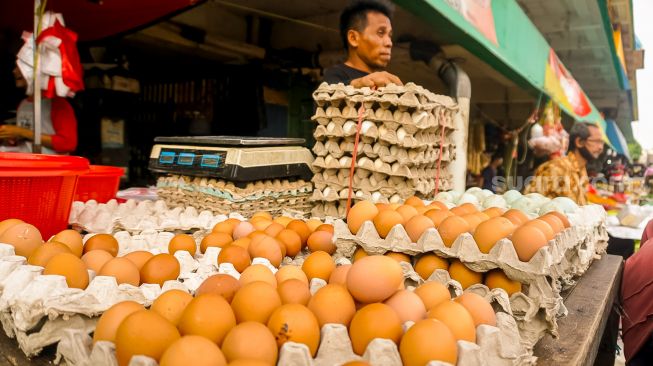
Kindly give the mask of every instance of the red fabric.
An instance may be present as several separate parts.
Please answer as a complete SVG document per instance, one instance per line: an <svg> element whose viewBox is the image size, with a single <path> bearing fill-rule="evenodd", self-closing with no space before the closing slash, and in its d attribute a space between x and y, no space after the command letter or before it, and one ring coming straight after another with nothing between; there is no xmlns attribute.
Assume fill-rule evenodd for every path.
<svg viewBox="0 0 653 366"><path fill-rule="evenodd" d="M70 89L70 96L79 91L84 89L83 76L83 71L76 45L77 39L77 34L69 29L62 26L60 22L56 21L54 25L42 31L37 39L37 43L41 43L46 37L54 37L61 40L59 47L61 58L63 83ZM54 97L56 91L54 87L54 81L51 77L46 97Z"/></svg>
<svg viewBox="0 0 653 366"><path fill-rule="evenodd" d="M649 239L653 239L653 220L650 220L647 224L644 231L642 235L641 242L642 245L646 243Z"/></svg>
<svg viewBox="0 0 653 366"><path fill-rule="evenodd" d="M624 350L626 361L629 361L639 350L653 332L653 277L650 270L653 259L653 239L641 246L639 251L633 255L626 261L623 274L621 293L624 312L622 319Z"/></svg>
<svg viewBox="0 0 653 366"><path fill-rule="evenodd" d="M77 145L77 121L73 110L69 103L63 98L56 97L52 99L52 104L51 117L55 133L52 137L52 149L59 153L65 153L74 151Z"/></svg>

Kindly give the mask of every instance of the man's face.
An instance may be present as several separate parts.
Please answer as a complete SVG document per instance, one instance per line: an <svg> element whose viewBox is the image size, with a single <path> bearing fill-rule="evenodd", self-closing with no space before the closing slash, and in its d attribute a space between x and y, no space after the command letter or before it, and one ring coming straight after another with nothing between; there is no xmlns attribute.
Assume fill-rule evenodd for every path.
<svg viewBox="0 0 653 366"><path fill-rule="evenodd" d="M392 26L389 18L380 12L371 11L367 13L367 24L363 31L350 30L348 36L351 48L350 52L356 52L361 59L375 71L386 68L391 59L392 37Z"/></svg>
<svg viewBox="0 0 653 366"><path fill-rule="evenodd" d="M604 142L599 128L594 126L589 127L590 135L587 140L576 140L577 146L581 149L585 149L594 159L598 159L603 151L604 147Z"/></svg>

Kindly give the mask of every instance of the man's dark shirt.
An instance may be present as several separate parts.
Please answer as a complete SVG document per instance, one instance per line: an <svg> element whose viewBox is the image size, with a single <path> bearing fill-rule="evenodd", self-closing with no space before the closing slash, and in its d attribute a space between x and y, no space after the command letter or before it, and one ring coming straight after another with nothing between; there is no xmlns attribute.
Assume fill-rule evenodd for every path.
<svg viewBox="0 0 653 366"><path fill-rule="evenodd" d="M326 69L324 73L324 81L330 84L342 83L348 86L352 80L360 78L368 75L368 73L348 66L343 63L342 64L338 64Z"/></svg>
<svg viewBox="0 0 653 366"><path fill-rule="evenodd" d="M493 185L493 180L495 176L496 178L497 172L493 167L489 165L482 171L483 183L483 189L487 189L495 193L495 189Z"/></svg>

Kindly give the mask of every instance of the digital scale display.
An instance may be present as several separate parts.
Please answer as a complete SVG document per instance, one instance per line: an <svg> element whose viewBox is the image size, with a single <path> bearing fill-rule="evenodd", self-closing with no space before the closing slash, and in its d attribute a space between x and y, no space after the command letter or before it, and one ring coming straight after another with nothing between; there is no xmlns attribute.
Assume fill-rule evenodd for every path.
<svg viewBox="0 0 653 366"><path fill-rule="evenodd" d="M204 167L215 168L219 167L222 160L222 157L219 155L203 155L201 161L200 166Z"/></svg>
<svg viewBox="0 0 653 366"><path fill-rule="evenodd" d="M167 167L171 168L178 167L207 170L220 169L224 168L226 160L226 152L216 151L208 151L197 149L190 150L170 149L171 150L165 149L160 152L156 163L161 167Z"/></svg>
<svg viewBox="0 0 653 366"><path fill-rule="evenodd" d="M195 154L193 153L179 153L179 158L178 156L177 162L179 165L183 165L192 166L194 162Z"/></svg>
<svg viewBox="0 0 653 366"><path fill-rule="evenodd" d="M159 163L169 165L174 164L175 156L177 155L173 152L169 152L168 151L164 152L161 152L159 159Z"/></svg>

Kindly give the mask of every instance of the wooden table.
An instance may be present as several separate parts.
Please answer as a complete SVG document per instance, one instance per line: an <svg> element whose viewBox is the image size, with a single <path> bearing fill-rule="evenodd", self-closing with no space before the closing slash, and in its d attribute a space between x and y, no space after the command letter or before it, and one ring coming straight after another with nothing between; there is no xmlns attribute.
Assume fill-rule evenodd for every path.
<svg viewBox="0 0 653 366"><path fill-rule="evenodd" d="M534 353L538 358L538 365L561 365L570 366L575 365L614 364L614 349L609 343L616 344L619 317L613 309L613 304L619 296L623 265L622 256L606 255L599 260L594 262L575 287L568 292L563 294L564 302L569 312L568 316L558 320L559 337L555 339L548 334L535 346ZM599 352L600 344L604 343L604 353ZM608 323L607 332L603 333Z"/></svg>

